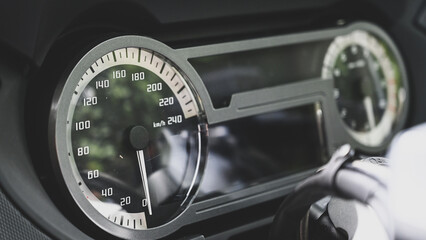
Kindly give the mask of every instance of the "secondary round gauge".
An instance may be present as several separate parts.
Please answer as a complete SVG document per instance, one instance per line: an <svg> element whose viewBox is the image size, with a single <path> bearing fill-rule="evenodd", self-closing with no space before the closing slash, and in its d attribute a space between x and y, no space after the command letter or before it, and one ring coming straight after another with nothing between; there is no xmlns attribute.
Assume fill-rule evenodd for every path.
<svg viewBox="0 0 426 240"><path fill-rule="evenodd" d="M144 47L144 41L152 44L153 40L135 37L120 37L100 44L83 57L71 73L60 93L54 113L54 144L61 172L71 194L79 206L88 217L102 228L112 230L104 220L126 229L143 230L155 228L167 224L182 213L193 199L198 185L205 156L205 147L206 125L202 115L202 107L194 91L177 66L158 52Z"/></svg>
<svg viewBox="0 0 426 240"><path fill-rule="evenodd" d="M349 132L352 137L365 146L374 147L379 146L391 134L401 110L406 95L401 72L401 66L398 65L395 59L395 55L385 43L379 39L365 31L358 30L346 35L337 37L331 44L327 52L324 62L322 73L324 79L334 79L334 96L340 116Z"/></svg>

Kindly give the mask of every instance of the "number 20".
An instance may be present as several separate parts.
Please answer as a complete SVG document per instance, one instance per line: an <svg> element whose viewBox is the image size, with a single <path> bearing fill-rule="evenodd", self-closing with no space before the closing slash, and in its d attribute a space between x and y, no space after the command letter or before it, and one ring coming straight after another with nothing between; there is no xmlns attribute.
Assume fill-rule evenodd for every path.
<svg viewBox="0 0 426 240"><path fill-rule="evenodd" d="M131 198L132 197L128 196L124 198L120 198L120 206L122 206L129 205L131 202Z"/></svg>

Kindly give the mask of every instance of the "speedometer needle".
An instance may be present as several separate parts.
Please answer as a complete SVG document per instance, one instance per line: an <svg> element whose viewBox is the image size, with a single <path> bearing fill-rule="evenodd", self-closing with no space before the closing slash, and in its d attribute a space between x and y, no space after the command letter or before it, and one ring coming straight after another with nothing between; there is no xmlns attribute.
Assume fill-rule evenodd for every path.
<svg viewBox="0 0 426 240"><path fill-rule="evenodd" d="M376 124L375 122L375 118L374 114L372 101L371 97L367 96L366 96L363 101L365 109L366 109L367 117L367 119L369 123L371 129L373 129L374 128Z"/></svg>
<svg viewBox="0 0 426 240"><path fill-rule="evenodd" d="M152 210L150 197L148 183L146 169L144 155L143 150L139 150L135 153L137 154L138 162L141 174L143 186L145 194L146 200L147 200L147 204L149 215L152 215Z"/></svg>

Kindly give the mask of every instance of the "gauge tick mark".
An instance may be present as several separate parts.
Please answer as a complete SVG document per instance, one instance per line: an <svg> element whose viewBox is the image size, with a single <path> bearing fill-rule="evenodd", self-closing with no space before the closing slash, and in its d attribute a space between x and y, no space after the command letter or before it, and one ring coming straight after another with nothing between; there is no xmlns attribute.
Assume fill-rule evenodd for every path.
<svg viewBox="0 0 426 240"><path fill-rule="evenodd" d="M154 54L152 52L151 57L150 64L152 65Z"/></svg>
<svg viewBox="0 0 426 240"><path fill-rule="evenodd" d="M117 62L117 58L115 54L115 52L112 52L114 62Z"/></svg>
<svg viewBox="0 0 426 240"><path fill-rule="evenodd" d="M177 94L179 94L184 90L185 86L183 86L178 90Z"/></svg>
<svg viewBox="0 0 426 240"><path fill-rule="evenodd" d="M161 75L164 70L165 66L166 63L164 61L160 71L160 73Z"/></svg>

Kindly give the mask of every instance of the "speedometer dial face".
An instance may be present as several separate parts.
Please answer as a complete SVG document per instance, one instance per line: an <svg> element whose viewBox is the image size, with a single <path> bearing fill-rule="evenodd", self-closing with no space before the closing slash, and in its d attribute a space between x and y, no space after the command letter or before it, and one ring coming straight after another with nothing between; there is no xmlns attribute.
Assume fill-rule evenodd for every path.
<svg viewBox="0 0 426 240"><path fill-rule="evenodd" d="M128 229L144 230L164 225L172 220L184 211L194 195L202 166L205 128L201 115L201 107L191 87L177 68L163 56L151 50L132 46L111 50L94 61L88 63L84 57L77 67L86 70L77 78L72 73L66 83L58 102L58 110L56 118L56 142L61 170L64 176L70 176L74 180L65 179L72 194L89 218L96 219L88 208L94 209L102 216L115 224ZM66 126L65 135L61 134L60 124ZM60 115L61 110L66 112L66 117ZM80 189L75 193L74 184Z"/></svg>
<svg viewBox="0 0 426 240"><path fill-rule="evenodd" d="M349 132L357 141L367 146L374 147L380 145L391 133L403 102L405 98L405 90L402 85L400 69L393 57L393 53L388 49L384 43L372 35L364 31L358 30L347 35L337 37L330 46L324 61L322 77L326 79L334 78L334 96L340 116Z"/></svg>

